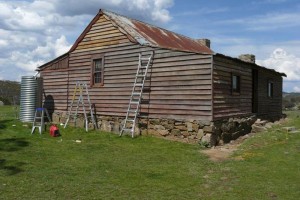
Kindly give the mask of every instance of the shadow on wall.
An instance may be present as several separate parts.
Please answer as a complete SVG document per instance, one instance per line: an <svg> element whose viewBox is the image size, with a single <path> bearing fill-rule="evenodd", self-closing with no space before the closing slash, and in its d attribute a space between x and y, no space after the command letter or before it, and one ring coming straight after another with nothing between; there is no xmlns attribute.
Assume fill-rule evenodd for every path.
<svg viewBox="0 0 300 200"><path fill-rule="evenodd" d="M54 114L55 104L54 99L52 95L47 95L45 98L44 102L43 103L43 107L46 108L50 116L52 122L52 119L53 121L52 116L53 112Z"/></svg>

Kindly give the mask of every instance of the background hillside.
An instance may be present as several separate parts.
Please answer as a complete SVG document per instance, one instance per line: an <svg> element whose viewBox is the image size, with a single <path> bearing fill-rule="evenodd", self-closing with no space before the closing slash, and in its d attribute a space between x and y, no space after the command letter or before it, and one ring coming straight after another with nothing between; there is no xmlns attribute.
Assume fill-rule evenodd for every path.
<svg viewBox="0 0 300 200"><path fill-rule="evenodd" d="M298 109L299 111L300 107L300 93L289 93L283 92L283 109L287 110L290 109Z"/></svg>
<svg viewBox="0 0 300 200"><path fill-rule="evenodd" d="M20 83L15 81L12 81L0 80L0 101L1 101L6 105L13 105L14 103L19 104L20 88Z"/></svg>

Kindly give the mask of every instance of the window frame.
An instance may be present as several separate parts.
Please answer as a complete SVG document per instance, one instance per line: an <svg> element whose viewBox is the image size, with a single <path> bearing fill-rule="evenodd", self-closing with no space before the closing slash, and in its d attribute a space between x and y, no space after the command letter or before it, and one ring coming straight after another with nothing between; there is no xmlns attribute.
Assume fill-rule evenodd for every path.
<svg viewBox="0 0 300 200"><path fill-rule="evenodd" d="M268 80L267 87L267 97L269 98L273 98L274 96L274 82L272 80ZM271 85L271 89L270 87Z"/></svg>
<svg viewBox="0 0 300 200"><path fill-rule="evenodd" d="M232 73L231 74L231 94L234 95L240 95L241 93L241 78L240 74ZM233 80L234 82L234 77L237 77L237 84L236 82L237 87L235 90L233 87L234 85Z"/></svg>
<svg viewBox="0 0 300 200"><path fill-rule="evenodd" d="M91 60L91 67L90 82L90 86L93 87L100 87L104 85L104 67L105 69L104 62L105 64L104 59L104 54L94 54L96 55L92 55ZM101 70L97 72L95 72L95 61L98 61L96 60L101 60ZM95 74L97 73L101 73L101 82L99 83L95 83Z"/></svg>

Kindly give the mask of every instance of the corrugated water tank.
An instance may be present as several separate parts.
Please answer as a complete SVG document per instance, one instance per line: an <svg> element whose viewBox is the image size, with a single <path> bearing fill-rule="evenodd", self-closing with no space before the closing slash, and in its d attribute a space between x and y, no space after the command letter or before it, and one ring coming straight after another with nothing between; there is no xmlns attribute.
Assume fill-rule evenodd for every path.
<svg viewBox="0 0 300 200"><path fill-rule="evenodd" d="M22 76L21 83L20 105L20 121L25 122L33 122L36 107L41 107L42 99L42 78L38 78L34 76Z"/></svg>

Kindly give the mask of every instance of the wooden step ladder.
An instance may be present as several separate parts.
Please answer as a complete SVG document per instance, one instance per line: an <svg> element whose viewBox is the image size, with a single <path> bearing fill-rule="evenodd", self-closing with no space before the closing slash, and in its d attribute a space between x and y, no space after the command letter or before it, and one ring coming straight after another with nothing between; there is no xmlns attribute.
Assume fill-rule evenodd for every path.
<svg viewBox="0 0 300 200"><path fill-rule="evenodd" d="M139 110L143 91L147 74L150 65L153 57L153 52L151 52L151 55L147 57L143 57L141 53L139 55L139 60L137 72L135 78L131 95L124 123L122 127L120 134L121 137L124 132L130 132L133 139L135 132L135 126L138 114L139 114Z"/></svg>
<svg viewBox="0 0 300 200"><path fill-rule="evenodd" d="M36 108L35 113L34 119L32 127L31 134L33 134L35 130L35 128L38 128L40 134L42 134L42 131L45 130L45 116L46 118L47 117L49 122L51 122L51 121L50 117L46 108ZM46 116L44 115L46 114Z"/></svg>
<svg viewBox="0 0 300 200"><path fill-rule="evenodd" d="M78 114L79 106L80 103L82 107L85 120L85 127L87 133L88 131L88 121L89 123L88 117L86 112L85 101L84 96L86 96L86 101L87 99L88 106L90 113L90 117L93 125L95 129L98 129L97 124L95 119L93 110L89 95L88 88L87 84L83 82L77 81L76 84L72 98L72 99L69 110L67 115L67 119L65 123L64 128L66 128L66 127L69 122L71 116L73 116L74 124L76 128L76 122ZM73 105L77 96L77 93L79 93L79 96L77 100L76 108L75 113L71 113L73 112Z"/></svg>

